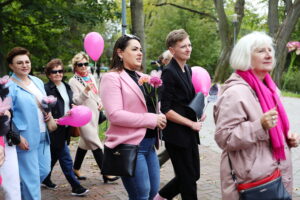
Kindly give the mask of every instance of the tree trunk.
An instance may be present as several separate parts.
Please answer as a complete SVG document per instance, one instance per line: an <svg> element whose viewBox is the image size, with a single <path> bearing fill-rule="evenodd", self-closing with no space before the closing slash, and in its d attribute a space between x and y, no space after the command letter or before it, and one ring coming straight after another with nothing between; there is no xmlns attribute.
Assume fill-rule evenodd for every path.
<svg viewBox="0 0 300 200"><path fill-rule="evenodd" d="M236 37L237 37L240 29L240 25L244 16L244 9L245 1L243 0L237 0L236 4L235 5L235 12L238 16L238 21L234 26L236 27L231 28L231 26L229 26L227 17L225 13L223 0L214 0L215 8L219 19L218 23L220 39L221 39L221 55L219 58L214 77L214 82L224 82L229 76L231 72L230 68L229 67L229 60L233 45L233 31L235 30L229 30L235 28L236 30Z"/></svg>
<svg viewBox="0 0 300 200"><path fill-rule="evenodd" d="M144 67L143 71L146 72L146 52L145 41L144 22L144 17L143 4L143 0L130 0L131 15L132 27L132 33L140 38L143 51L143 63L142 63Z"/></svg>
<svg viewBox="0 0 300 200"><path fill-rule="evenodd" d="M269 0L268 11L268 21L269 33L271 37L274 37L276 34L278 30L279 26L278 9L278 1L280 0Z"/></svg>
<svg viewBox="0 0 300 200"><path fill-rule="evenodd" d="M277 60L276 66L272 74L274 80L277 84L279 87L281 78L285 68L285 64L288 51L287 50L286 45L298 20L300 16L300 0L296 0L293 5L288 11L286 17L280 27L275 38L275 45L276 43L275 50L276 54L275 56Z"/></svg>

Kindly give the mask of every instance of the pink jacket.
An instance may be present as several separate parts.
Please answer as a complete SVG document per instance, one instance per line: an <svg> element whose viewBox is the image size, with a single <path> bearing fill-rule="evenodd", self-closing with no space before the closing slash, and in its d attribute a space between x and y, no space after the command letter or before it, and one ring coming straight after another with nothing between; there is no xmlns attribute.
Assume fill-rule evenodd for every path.
<svg viewBox="0 0 300 200"><path fill-rule="evenodd" d="M288 191L292 196L292 167L290 149L285 142L285 148L286 160L282 161L278 165L277 161L273 159L271 148L270 140L268 132L264 130L260 122L263 113L255 93L245 81L238 75L234 73L229 78L222 87L221 94L214 108L214 117L216 125L215 139L220 148L223 150L220 167L222 198L224 200L238 200L239 196L234 183L230 174L230 170L227 151L228 151L237 177L238 183L246 183L259 180L269 175L278 167L280 168L282 175L283 183Z"/></svg>
<svg viewBox="0 0 300 200"><path fill-rule="evenodd" d="M155 129L157 122L157 115L153 113L148 113L146 104L144 96L140 88L126 72L123 70L120 72L109 72L103 75L100 85L100 96L108 119L110 123L110 125L106 133L105 145L110 148L114 148L116 146L120 144L133 144L138 145L144 137L146 132L146 128Z"/></svg>

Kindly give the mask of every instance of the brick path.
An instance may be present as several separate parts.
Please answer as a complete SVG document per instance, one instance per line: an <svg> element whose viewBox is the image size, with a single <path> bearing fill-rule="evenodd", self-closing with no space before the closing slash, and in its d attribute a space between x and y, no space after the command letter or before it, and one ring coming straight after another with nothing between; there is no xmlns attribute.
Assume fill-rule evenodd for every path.
<svg viewBox="0 0 300 200"><path fill-rule="evenodd" d="M71 188L64 176L58 164L55 166L52 179L59 186L56 191L42 188L42 200L74 200L78 199L97 200L128 200L127 194L120 180L108 184L104 184L98 168L90 151L89 151L83 164L82 171L87 176L87 180L81 181L81 184L90 190L89 194L83 198L71 196ZM207 146L201 145L200 148L201 172L201 177L198 183L198 198L202 200L220 200L221 198L220 189L219 172L220 154L212 150ZM161 168L161 186L167 183L173 176L173 170L170 160ZM72 155L74 157L75 150L77 145L76 142L72 142L70 146ZM294 200L300 200L300 195L294 194Z"/></svg>
<svg viewBox="0 0 300 200"><path fill-rule="evenodd" d="M86 175L88 179L81 182L83 186L87 187L90 191L87 196L82 198L71 196L71 188L64 176L58 164L54 168L52 180L60 187L55 191L42 188L42 200L75 200L79 199L94 200L128 200L127 194L120 180L113 183L104 184L98 168L94 160L90 151L89 151L83 164L82 171ZM202 200L221 200L219 174L220 151L213 139L214 133L214 127L213 120L211 115L212 111L212 105L209 105L206 112L207 116L203 129L200 133L202 145L200 147L201 172L201 177L198 183L198 198ZM300 103L299 99L289 98L284 98L284 102L291 124L291 130L299 133L299 115ZM293 152L294 182L294 189L293 200L300 200L300 148L295 148ZM161 186L167 183L173 176L173 170L170 160L161 168ZM77 146L77 142L72 142L70 146L72 156L74 159L75 150ZM0 190L0 200L4 199L2 198Z"/></svg>
<svg viewBox="0 0 300 200"><path fill-rule="evenodd" d="M88 179L81 181L82 185L90 190L89 194L83 198L89 200L124 200L128 199L127 194L122 184L121 180L108 184L104 184L98 168L92 156L91 152L88 152L83 164L82 171L86 175ZM201 199L205 200L220 199L219 172L219 154L211 150L207 147L202 146L200 147L201 161L201 177L198 183L198 195ZM51 190L42 188L42 200L70 200L77 199L80 197L74 197L70 195L71 191L70 186L66 180L58 164L54 168L52 179L59 187L56 191ZM173 170L170 160L161 168L161 186L168 182L173 176ZM75 151L77 143L73 142L70 147L73 158Z"/></svg>

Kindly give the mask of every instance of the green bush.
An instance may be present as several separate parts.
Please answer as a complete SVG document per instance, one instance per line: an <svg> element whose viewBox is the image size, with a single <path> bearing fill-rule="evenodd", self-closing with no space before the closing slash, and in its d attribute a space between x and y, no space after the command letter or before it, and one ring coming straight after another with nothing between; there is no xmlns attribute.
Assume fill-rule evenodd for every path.
<svg viewBox="0 0 300 200"><path fill-rule="evenodd" d="M288 73L285 73L282 79L281 86L285 85L284 84L284 82L286 82L285 86L286 87L281 89L292 92L299 93L300 91L300 78L299 80L300 75L300 71L295 71L297 72L294 72L289 75L286 74Z"/></svg>

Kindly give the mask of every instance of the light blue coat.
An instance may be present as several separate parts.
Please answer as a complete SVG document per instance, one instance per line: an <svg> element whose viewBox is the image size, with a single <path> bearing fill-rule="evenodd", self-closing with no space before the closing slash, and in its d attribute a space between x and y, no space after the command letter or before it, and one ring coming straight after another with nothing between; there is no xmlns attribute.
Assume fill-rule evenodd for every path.
<svg viewBox="0 0 300 200"><path fill-rule="evenodd" d="M15 82L11 81L8 84L9 90L9 94L12 98L13 122L15 132L16 132L26 139L29 145L29 150L23 150L17 147L18 160L19 166L19 171L21 182L21 196L22 200L40 200L41 198L40 184L50 172L50 163L51 159L50 152L50 141L48 132L41 134L39 125L38 112L39 109L34 95L20 87ZM31 80L39 89L46 97L46 95L43 82L35 76L28 76ZM20 81L22 81L14 74L11 76Z"/></svg>
<svg viewBox="0 0 300 200"><path fill-rule="evenodd" d="M16 129L15 131L25 138L29 144L30 150L38 148L39 143L41 134L40 134L38 114L39 109L36 101L35 96L25 90L12 81L8 83L9 90L9 94L12 98L13 106L12 105L13 113L13 124ZM28 75L33 82L46 97L46 93L44 89L44 84L39 78ZM21 80L14 74L11 76L13 77L21 82ZM18 146L17 148L18 151L23 151ZM48 133L46 141L49 143Z"/></svg>

